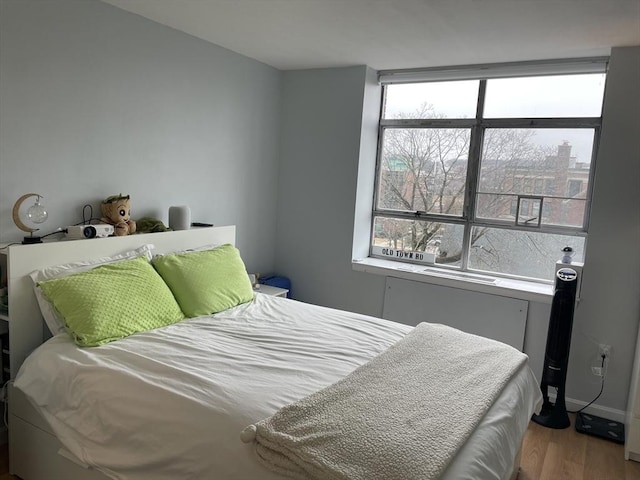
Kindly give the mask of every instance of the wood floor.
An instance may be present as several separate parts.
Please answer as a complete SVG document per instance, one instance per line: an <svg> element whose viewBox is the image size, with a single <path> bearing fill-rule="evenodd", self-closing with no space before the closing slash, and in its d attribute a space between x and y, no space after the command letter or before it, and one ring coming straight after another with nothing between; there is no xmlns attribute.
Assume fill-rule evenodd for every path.
<svg viewBox="0 0 640 480"><path fill-rule="evenodd" d="M524 439L521 466L518 480L640 480L640 463L624 460L624 450L622 445L579 433L572 427L560 430L549 429L531 422ZM8 473L8 458L7 445L0 447L0 480L19 480L19 478Z"/></svg>
<svg viewBox="0 0 640 480"><path fill-rule="evenodd" d="M523 445L520 472L517 480L640 480L640 463L624 460L624 447L620 444L579 433L574 428L575 415L570 415L572 424L570 428L559 430L547 428L531 422L525 436Z"/></svg>

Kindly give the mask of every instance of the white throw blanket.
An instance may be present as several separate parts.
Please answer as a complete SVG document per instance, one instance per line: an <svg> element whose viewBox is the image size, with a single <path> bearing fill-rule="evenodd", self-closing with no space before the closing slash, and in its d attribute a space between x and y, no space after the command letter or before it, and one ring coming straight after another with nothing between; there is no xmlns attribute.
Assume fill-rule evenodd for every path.
<svg viewBox="0 0 640 480"><path fill-rule="evenodd" d="M422 323L390 348L336 383L281 409L272 416L244 429L240 438L247 443L253 441L260 461L268 468L282 475L296 479L405 480L438 478L510 379L526 361L526 355L502 343L462 332L443 325Z"/></svg>

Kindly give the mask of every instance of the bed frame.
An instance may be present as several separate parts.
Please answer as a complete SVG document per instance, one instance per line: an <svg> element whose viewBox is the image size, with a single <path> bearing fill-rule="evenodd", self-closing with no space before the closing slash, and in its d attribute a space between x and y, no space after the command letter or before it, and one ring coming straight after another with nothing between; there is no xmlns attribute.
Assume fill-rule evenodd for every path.
<svg viewBox="0 0 640 480"><path fill-rule="evenodd" d="M50 242L32 245L15 245L8 247L7 262L10 310L9 315L11 378L15 377L25 358L50 336L42 318L33 290L33 284L29 275L32 271L46 267L113 255L136 248L145 244L154 244L154 254L199 247L204 245L229 243L235 245L236 230L234 225L138 235L82 240ZM25 480L103 480L107 478L99 472L80 465L67 454L47 424L19 390L9 387L9 440L10 472Z"/></svg>
<svg viewBox="0 0 640 480"><path fill-rule="evenodd" d="M32 271L49 266L113 255L147 244L153 244L155 253L164 253L214 244L235 243L236 231L234 226L201 228L191 230L86 240L51 242L33 245L17 245L9 247L7 261L9 290L10 324L11 379L15 377L25 358L37 347L50 337L43 320L33 290L33 286L29 275ZM106 476L96 470L84 466L65 450L44 419L40 416L21 392L9 385L9 434L10 472L24 480L108 480ZM514 469L507 478L515 480L518 474L519 456L514 461Z"/></svg>

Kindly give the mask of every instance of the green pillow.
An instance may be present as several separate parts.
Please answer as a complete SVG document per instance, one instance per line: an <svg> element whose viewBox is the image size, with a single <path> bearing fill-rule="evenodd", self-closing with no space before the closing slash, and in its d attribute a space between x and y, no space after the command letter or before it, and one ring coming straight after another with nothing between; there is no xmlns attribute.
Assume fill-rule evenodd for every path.
<svg viewBox="0 0 640 480"><path fill-rule="evenodd" d="M44 281L38 283L47 298L64 319L65 325L72 335L76 343L81 346L96 346L131 335L136 332L145 331L171 324L184 319L184 315L168 287L145 257L100 266L88 271L60 278Z"/></svg>
<svg viewBox="0 0 640 480"><path fill-rule="evenodd" d="M152 263L172 291L186 317L194 317L216 313L252 300L255 296L244 264L237 249L233 245L226 244L211 250L173 254L154 257Z"/></svg>

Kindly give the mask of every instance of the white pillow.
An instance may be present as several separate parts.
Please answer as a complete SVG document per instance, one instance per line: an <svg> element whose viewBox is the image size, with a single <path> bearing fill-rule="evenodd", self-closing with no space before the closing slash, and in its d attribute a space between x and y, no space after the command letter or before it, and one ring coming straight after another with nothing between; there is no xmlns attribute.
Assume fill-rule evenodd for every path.
<svg viewBox="0 0 640 480"><path fill-rule="evenodd" d="M223 246L219 242L214 244L208 244L200 246L187 249L175 250L169 251L162 253L157 253L152 256L155 257L160 257L166 255L171 255L187 253L192 252L197 252L211 250L218 247Z"/></svg>
<svg viewBox="0 0 640 480"><path fill-rule="evenodd" d="M30 276L34 284L34 291L43 317L48 328L53 335L66 332L62 316L48 300L40 287L39 288L37 283L55 278L59 278L90 270L98 266L114 263L119 261L132 259L140 256L144 256L150 261L152 257L151 250L155 247L149 243L134 250L127 251L116 255L44 268L45 269L33 271Z"/></svg>

